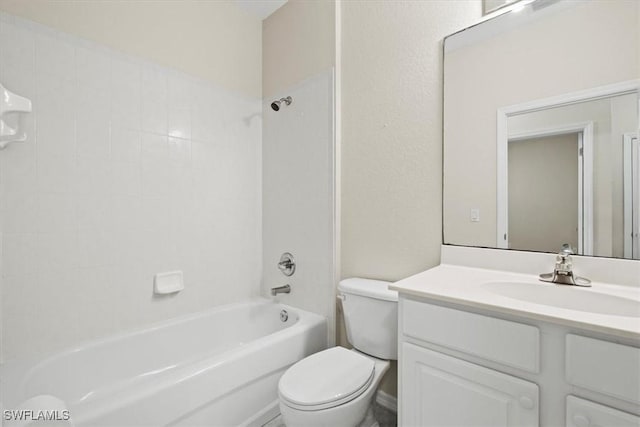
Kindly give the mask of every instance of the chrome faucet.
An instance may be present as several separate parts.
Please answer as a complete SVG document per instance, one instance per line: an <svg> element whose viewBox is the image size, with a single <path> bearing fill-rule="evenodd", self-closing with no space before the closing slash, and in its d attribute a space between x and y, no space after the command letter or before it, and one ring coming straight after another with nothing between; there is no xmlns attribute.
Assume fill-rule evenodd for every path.
<svg viewBox="0 0 640 427"><path fill-rule="evenodd" d="M572 261L571 257L574 253L570 245L568 244L563 244L561 251L557 254L555 266L553 273L548 273L540 274L539 277L541 281L549 282L557 284L590 287L591 280L574 275L572 268Z"/></svg>
<svg viewBox="0 0 640 427"><path fill-rule="evenodd" d="M291 276L295 273L296 265L293 255L290 252L286 252L281 255L280 260L277 266L280 271L286 276Z"/></svg>
<svg viewBox="0 0 640 427"><path fill-rule="evenodd" d="M285 293L287 294L291 292L291 288L289 284L283 286L271 288L271 295L274 296L281 293Z"/></svg>

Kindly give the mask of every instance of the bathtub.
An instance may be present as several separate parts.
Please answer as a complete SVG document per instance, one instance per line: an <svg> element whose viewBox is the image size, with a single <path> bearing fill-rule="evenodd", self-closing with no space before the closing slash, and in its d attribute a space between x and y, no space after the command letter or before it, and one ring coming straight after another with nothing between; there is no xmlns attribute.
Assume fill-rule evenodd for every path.
<svg viewBox="0 0 640 427"><path fill-rule="evenodd" d="M50 410L64 420L64 410L71 420L59 425L93 426L259 426L278 414L277 381L288 367L308 355L326 348L326 320L318 315L262 299L226 306L153 325L149 328L97 341L38 360L9 362L2 367L2 405L5 410L23 409L35 411ZM23 421L5 425L30 425Z"/></svg>

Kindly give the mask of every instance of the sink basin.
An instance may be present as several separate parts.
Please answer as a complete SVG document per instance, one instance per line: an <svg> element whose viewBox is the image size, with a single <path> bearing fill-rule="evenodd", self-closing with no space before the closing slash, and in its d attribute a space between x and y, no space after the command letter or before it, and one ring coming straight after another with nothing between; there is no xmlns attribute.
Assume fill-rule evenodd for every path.
<svg viewBox="0 0 640 427"><path fill-rule="evenodd" d="M487 290L495 294L510 298L541 305L553 306L559 308L608 315L640 318L640 299L627 298L594 291L592 287L588 289L562 285L556 285L543 283L511 282L488 282L481 285Z"/></svg>

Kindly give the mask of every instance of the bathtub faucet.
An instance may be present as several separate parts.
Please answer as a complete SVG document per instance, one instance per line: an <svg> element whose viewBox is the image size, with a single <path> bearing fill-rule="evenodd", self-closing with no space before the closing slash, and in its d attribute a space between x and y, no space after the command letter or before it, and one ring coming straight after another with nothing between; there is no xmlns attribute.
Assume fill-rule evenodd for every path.
<svg viewBox="0 0 640 427"><path fill-rule="evenodd" d="M291 292L291 288L289 284L283 286L271 288L271 295L274 296L281 293L285 293L287 294Z"/></svg>

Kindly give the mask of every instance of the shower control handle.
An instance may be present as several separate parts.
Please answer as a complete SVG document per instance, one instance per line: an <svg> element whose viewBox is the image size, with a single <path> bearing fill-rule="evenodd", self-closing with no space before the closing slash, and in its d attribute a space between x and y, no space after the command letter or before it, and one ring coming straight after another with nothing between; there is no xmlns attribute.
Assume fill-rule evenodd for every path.
<svg viewBox="0 0 640 427"><path fill-rule="evenodd" d="M294 264L289 260L285 260L278 263L279 269L284 270L291 268Z"/></svg>
<svg viewBox="0 0 640 427"><path fill-rule="evenodd" d="M288 252L286 252L281 255L278 265L278 269L286 276L291 276L295 273L296 266L294 258L292 254Z"/></svg>

